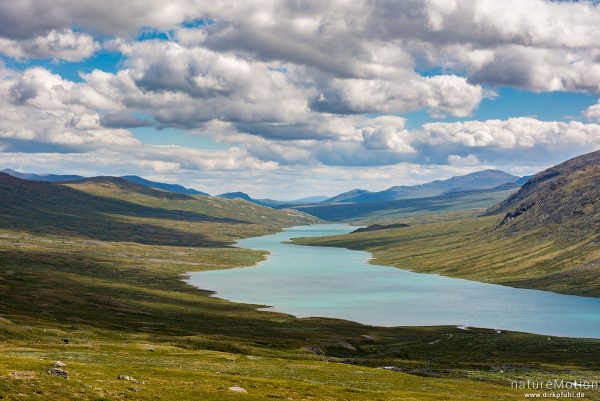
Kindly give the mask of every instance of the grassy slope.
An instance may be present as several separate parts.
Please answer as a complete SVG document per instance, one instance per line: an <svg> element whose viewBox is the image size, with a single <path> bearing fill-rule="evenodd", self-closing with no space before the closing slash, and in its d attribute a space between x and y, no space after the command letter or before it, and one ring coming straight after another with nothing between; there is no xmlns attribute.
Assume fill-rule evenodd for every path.
<svg viewBox="0 0 600 401"><path fill-rule="evenodd" d="M117 241L131 241L156 245L161 244L195 246L228 246L241 237L259 235L274 232L285 226L315 222L316 218L291 210L275 210L244 202L170 193L133 184L121 179L109 177L80 181L67 185L25 181L0 173L0 228L16 228L35 232L77 235L95 239Z"/></svg>
<svg viewBox="0 0 600 401"><path fill-rule="evenodd" d="M164 227L192 234L196 237L207 237L211 240L222 243L229 244L240 238L267 234L288 226L316 223L318 219L310 215L291 209L282 209L278 210L260 206L240 199L229 200L216 197L196 196L181 195L143 187L126 183L119 179L101 177L89 180L72 182L64 185L77 190L98 197L120 201L125 201L146 207L167 210L176 213L191 213L201 216L205 216L207 220L193 223L184 218L179 220L164 219L158 220L151 217L125 216L119 216L124 220L140 224L152 224L158 227Z"/></svg>
<svg viewBox="0 0 600 401"><path fill-rule="evenodd" d="M282 398L328 400L439 399L443 395L451 399L493 400L522 398L522 393L508 389L508 380L519 378L600 378L600 341L567 339L483 330L464 331L447 327L425 328L375 328L337 320L317 319L297 319L286 315L256 311L253 306L230 303L188 286L180 280L180 274L189 271L249 265L265 257L262 252L229 248L225 249L154 246L42 235L1 230L0 310L0 395L7 399L163 399L187 399L228 400L233 396L226 389L236 384L249 390L248 399ZM55 360L64 361L71 376L69 380L48 376L45 372ZM148 382L143 385L116 379L118 375L129 375ZM411 375L372 368L382 366L397 366Z"/></svg>
<svg viewBox="0 0 600 401"><path fill-rule="evenodd" d="M331 237L296 239L295 242L308 245L331 246L370 251L373 255L372 263L400 267L419 272L433 273L519 287L535 288L588 296L600 296L600 250L593 236L564 243L560 237L548 236L544 232L534 231L518 236L507 236L495 229L502 217L490 216L418 225L409 227Z"/></svg>
<svg viewBox="0 0 600 401"><path fill-rule="evenodd" d="M123 186L120 182L107 181L72 184L67 196L58 186L55 192L32 193L19 186L4 186L0 223L0 328L0 399L187 399L228 400L237 395L227 391L228 386L239 385L248 390L247 399L341 399L356 400L407 399L521 399L523 393L507 388L508 380L518 378L600 378L600 341L566 339L482 330L464 331L454 328L375 328L337 320L317 319L297 319L286 315L256 311L253 305L233 304L186 285L180 278L184 272L252 265L266 256L263 252L226 247L235 238L273 231L286 224L303 221L307 217L274 212L240 201L221 201L209 204L156 191ZM45 373L56 359L67 363L70 380L52 377ZM116 379L121 374L148 381L145 385ZM372 368L392 365L412 375ZM190 237L200 236L207 245L192 243L182 247ZM132 237L146 244L115 241ZM182 235L172 240L167 233Z"/></svg>
<svg viewBox="0 0 600 401"><path fill-rule="evenodd" d="M592 235L600 235L600 150L577 157L541 172L532 177L519 191L488 211L488 214L505 214L500 229L509 234L526 232L532 229L543 228L555 235L561 235L567 239L573 237L579 238Z"/></svg>

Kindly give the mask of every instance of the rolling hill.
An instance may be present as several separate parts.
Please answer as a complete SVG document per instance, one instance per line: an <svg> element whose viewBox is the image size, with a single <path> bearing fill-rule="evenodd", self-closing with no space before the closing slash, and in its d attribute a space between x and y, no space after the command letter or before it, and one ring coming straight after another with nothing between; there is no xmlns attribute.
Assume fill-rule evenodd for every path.
<svg viewBox="0 0 600 401"><path fill-rule="evenodd" d="M227 192L229 193L225 193L217 195L217 197L225 199L231 199L229 200L236 199L242 199L249 202L254 202L254 200L247 194L243 192Z"/></svg>
<svg viewBox="0 0 600 401"><path fill-rule="evenodd" d="M285 226L314 222L315 218L293 210L276 210L255 205L244 201L178 194L146 187L115 177L98 177L62 183L54 183L23 180L0 172L0 227L31 231L81 236L110 241L127 241L150 244L201 246L220 246L229 245L239 238L273 232Z"/></svg>
<svg viewBox="0 0 600 401"><path fill-rule="evenodd" d="M82 179L86 177L78 175L67 175L49 174L45 174L25 173L17 171L10 169L4 169L0 171L0 172L6 174L25 180L41 181L50 182L61 182L72 181Z"/></svg>

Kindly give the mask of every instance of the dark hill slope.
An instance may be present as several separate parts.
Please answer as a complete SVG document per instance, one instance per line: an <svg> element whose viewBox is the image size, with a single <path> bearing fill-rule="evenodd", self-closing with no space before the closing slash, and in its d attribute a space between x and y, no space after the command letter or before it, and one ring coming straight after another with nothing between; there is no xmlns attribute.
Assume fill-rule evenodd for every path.
<svg viewBox="0 0 600 401"><path fill-rule="evenodd" d="M253 199L247 194L243 192L228 192L230 193L225 193L218 195L219 198L228 199L241 199L245 200L249 202L253 202Z"/></svg>
<svg viewBox="0 0 600 401"><path fill-rule="evenodd" d="M315 220L299 212L286 210L274 210L239 201L215 200L207 197L182 195L144 187L115 177L100 177L63 184L23 180L0 172L0 227L34 232L84 236L89 238L112 241L127 241L149 244L200 246L218 246L229 245L238 238L272 232L284 226L307 223Z"/></svg>
<svg viewBox="0 0 600 401"><path fill-rule="evenodd" d="M578 232L600 234L600 150L570 160L541 172L530 178L521 189L501 203L487 211L487 215L502 213L506 214L500 223L500 229L515 232L520 232L539 229L551 229L555 234L557 229L561 232L568 232L576 235Z"/></svg>

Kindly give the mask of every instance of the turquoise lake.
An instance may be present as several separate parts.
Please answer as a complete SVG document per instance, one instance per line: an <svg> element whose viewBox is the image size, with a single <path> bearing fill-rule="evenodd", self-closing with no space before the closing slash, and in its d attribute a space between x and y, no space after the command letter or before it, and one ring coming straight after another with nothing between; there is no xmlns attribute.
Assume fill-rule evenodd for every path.
<svg viewBox="0 0 600 401"><path fill-rule="evenodd" d="M268 259L252 267L191 273L188 282L198 288L215 291L215 296L233 301L270 306L273 310L301 317L326 317L350 320L366 324L382 326L416 326L449 325L489 328L561 336L600 338L600 298L563 295L545 291L521 289L445 277L433 274L422 274L396 268L369 264L370 253L339 248L311 247L283 243L293 237L333 235L347 233L357 228L341 224L294 227L275 234L241 240L237 245L244 248L267 250L271 253Z"/></svg>

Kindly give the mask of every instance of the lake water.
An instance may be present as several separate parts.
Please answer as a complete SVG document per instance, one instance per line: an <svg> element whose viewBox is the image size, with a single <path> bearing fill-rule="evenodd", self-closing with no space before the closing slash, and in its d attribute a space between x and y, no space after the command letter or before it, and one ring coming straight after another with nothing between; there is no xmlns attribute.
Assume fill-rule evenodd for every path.
<svg viewBox="0 0 600 401"><path fill-rule="evenodd" d="M391 267L368 264L370 253L339 248L311 247L282 243L294 237L334 235L346 233L356 228L341 224L293 227L277 234L240 240L239 247L271 251L269 258L253 267L191 273L188 282L200 288L215 291L217 296L232 301L271 306L273 310L301 317L326 317L350 320L366 324L382 326L414 326L451 325L501 329L560 336L600 338L600 298L578 297L537 290L520 289L428 274L417 273Z"/></svg>

